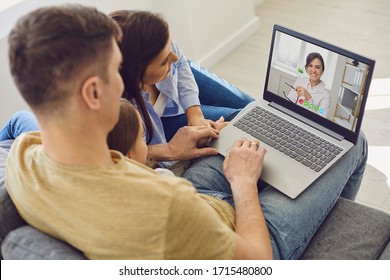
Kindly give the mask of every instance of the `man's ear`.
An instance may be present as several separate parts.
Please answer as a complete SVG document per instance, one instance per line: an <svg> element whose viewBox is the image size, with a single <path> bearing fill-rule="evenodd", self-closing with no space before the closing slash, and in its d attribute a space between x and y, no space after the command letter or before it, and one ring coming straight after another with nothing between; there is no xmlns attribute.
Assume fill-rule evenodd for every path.
<svg viewBox="0 0 390 280"><path fill-rule="evenodd" d="M101 105L100 94L101 94L99 84L99 77L97 76L93 76L88 78L84 81L84 82L81 89L81 95L87 107L93 110L97 110L99 109Z"/></svg>

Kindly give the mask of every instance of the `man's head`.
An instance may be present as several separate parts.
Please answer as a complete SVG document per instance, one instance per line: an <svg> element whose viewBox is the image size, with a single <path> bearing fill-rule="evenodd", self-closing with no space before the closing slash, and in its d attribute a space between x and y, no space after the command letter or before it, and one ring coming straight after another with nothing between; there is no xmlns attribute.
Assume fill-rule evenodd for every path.
<svg viewBox="0 0 390 280"><path fill-rule="evenodd" d="M17 86L23 97L37 115L52 115L64 110L74 97L79 93L87 101L86 106L90 107L89 101L93 103L93 98L100 95L102 90L123 90L123 85L116 80L117 85L111 88L106 86L111 82L110 77L116 79L111 66L114 55L118 61L118 58L116 41L120 41L122 34L117 24L107 16L93 8L76 5L66 5L62 6L41 8L30 13L20 19L9 35L9 59L11 72Z"/></svg>

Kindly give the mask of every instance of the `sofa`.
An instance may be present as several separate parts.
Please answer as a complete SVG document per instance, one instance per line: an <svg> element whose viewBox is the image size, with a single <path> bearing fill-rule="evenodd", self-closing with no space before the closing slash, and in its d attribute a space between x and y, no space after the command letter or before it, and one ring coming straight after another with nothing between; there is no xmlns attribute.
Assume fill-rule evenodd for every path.
<svg viewBox="0 0 390 280"><path fill-rule="evenodd" d="M301 258L318 260L325 259L383 259L390 260L390 215L384 212L344 199L340 197L335 206L322 224L309 244ZM27 224L19 215L5 188L5 161L12 141L2 141L0 145L0 231L1 253L2 259L25 260L39 259L52 260L81 260L86 259L85 255L75 248L42 232Z"/></svg>

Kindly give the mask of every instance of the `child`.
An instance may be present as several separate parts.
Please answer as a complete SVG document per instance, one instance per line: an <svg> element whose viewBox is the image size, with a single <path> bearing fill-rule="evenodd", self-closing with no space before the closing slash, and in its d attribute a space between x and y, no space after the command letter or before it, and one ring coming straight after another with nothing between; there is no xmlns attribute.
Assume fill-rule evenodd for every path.
<svg viewBox="0 0 390 280"><path fill-rule="evenodd" d="M113 130L109 134L107 140L109 148L120 152L124 155L143 164L147 164L147 160L148 148L144 136L145 135L142 117L136 108L127 99L121 98L120 107L119 119ZM161 168L155 168L155 171L168 176L175 176L170 170Z"/></svg>

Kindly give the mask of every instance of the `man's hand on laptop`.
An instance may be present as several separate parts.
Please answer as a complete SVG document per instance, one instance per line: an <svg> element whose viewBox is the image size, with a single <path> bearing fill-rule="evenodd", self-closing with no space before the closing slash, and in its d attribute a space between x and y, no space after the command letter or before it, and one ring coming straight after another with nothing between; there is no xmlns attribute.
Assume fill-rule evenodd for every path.
<svg viewBox="0 0 390 280"><path fill-rule="evenodd" d="M236 247L233 259L272 259L272 248L270 238L258 195L257 182L261 173L266 150L260 146L259 141L252 141L240 139L236 141L223 162L223 171L231 186L236 210Z"/></svg>
<svg viewBox="0 0 390 280"><path fill-rule="evenodd" d="M218 137L219 131L211 126L203 125L201 126L187 126L180 128L168 144L168 149L169 153L173 159L178 160L184 160L191 159L203 156L219 154L216 149L208 147L203 147L204 143L209 139Z"/></svg>
<svg viewBox="0 0 390 280"><path fill-rule="evenodd" d="M261 148L259 141L252 141L240 139L235 142L229 153L226 157L223 164L223 171L227 179L230 183L232 187L234 194L234 186L243 185L249 185L254 184L256 185L261 173L264 159L266 151L262 146ZM243 184L244 181L248 184Z"/></svg>

